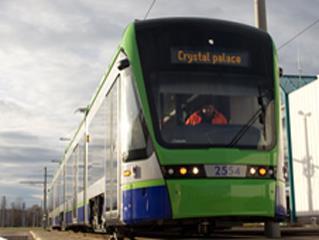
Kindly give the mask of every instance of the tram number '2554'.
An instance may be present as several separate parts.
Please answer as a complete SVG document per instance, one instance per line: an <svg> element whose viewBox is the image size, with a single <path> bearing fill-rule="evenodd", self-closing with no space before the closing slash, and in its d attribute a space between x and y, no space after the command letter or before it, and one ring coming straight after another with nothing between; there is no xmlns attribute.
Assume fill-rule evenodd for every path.
<svg viewBox="0 0 319 240"><path fill-rule="evenodd" d="M246 173L246 166L238 165L206 165L205 167L206 173L208 177L245 177Z"/></svg>

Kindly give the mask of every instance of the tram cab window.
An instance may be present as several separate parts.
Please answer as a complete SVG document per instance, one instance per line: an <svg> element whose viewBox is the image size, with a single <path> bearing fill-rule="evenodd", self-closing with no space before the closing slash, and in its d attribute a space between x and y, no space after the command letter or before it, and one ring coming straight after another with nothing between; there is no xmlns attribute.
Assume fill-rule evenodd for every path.
<svg viewBox="0 0 319 240"><path fill-rule="evenodd" d="M134 81L134 77L131 68L127 68L122 74L121 99L121 105L122 113L121 118L122 144L121 142L123 161L126 162L146 159L151 155L152 151L152 147L150 139L146 126L144 116L142 110L140 101Z"/></svg>

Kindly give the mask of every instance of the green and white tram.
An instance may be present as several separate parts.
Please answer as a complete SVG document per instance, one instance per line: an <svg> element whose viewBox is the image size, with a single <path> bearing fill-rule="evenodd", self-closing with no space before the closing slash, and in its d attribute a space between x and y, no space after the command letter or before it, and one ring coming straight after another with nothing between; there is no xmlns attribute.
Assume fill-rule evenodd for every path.
<svg viewBox="0 0 319 240"><path fill-rule="evenodd" d="M276 222L284 218L286 213L280 126L279 75L276 52L272 39L267 33L246 25L217 20L190 18L172 18L140 21L134 22L127 27L113 61L90 104L84 119L67 150L62 163L51 185L52 203L50 217L53 227L68 227L87 226L108 231L134 234L140 231L165 229L198 230L207 231L223 222ZM203 106L214 105L213 114L204 117ZM213 120L217 115L223 115L223 122ZM191 116L197 124L186 124Z"/></svg>

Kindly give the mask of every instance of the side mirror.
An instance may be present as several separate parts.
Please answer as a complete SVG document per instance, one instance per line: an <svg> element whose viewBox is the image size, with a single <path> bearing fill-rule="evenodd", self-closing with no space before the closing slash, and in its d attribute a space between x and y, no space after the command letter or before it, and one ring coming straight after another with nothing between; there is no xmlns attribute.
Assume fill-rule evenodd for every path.
<svg viewBox="0 0 319 240"><path fill-rule="evenodd" d="M265 102L263 97L259 96L258 99L258 104L261 106L262 112L265 112Z"/></svg>
<svg viewBox="0 0 319 240"><path fill-rule="evenodd" d="M282 77L283 75L283 68L281 67L279 67L279 77Z"/></svg>
<svg viewBox="0 0 319 240"><path fill-rule="evenodd" d="M263 126L265 123L265 114L263 111L259 116L259 121Z"/></svg>
<svg viewBox="0 0 319 240"><path fill-rule="evenodd" d="M130 63L128 59L124 59L120 60L118 67L119 70L121 71L130 66Z"/></svg>

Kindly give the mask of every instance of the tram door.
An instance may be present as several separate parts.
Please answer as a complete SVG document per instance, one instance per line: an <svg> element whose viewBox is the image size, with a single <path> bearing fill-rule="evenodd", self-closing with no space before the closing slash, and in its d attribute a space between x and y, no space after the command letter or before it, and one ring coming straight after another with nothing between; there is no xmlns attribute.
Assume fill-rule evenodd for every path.
<svg viewBox="0 0 319 240"><path fill-rule="evenodd" d="M119 110L119 75L115 81L111 89L106 96L106 102L108 111L107 118L107 128L106 135L107 133L106 142L106 151L105 174L105 205L106 219L113 219L118 217L118 183L118 165L118 154L119 150L118 137L119 137L118 130L119 124L118 126L119 118L118 120Z"/></svg>

